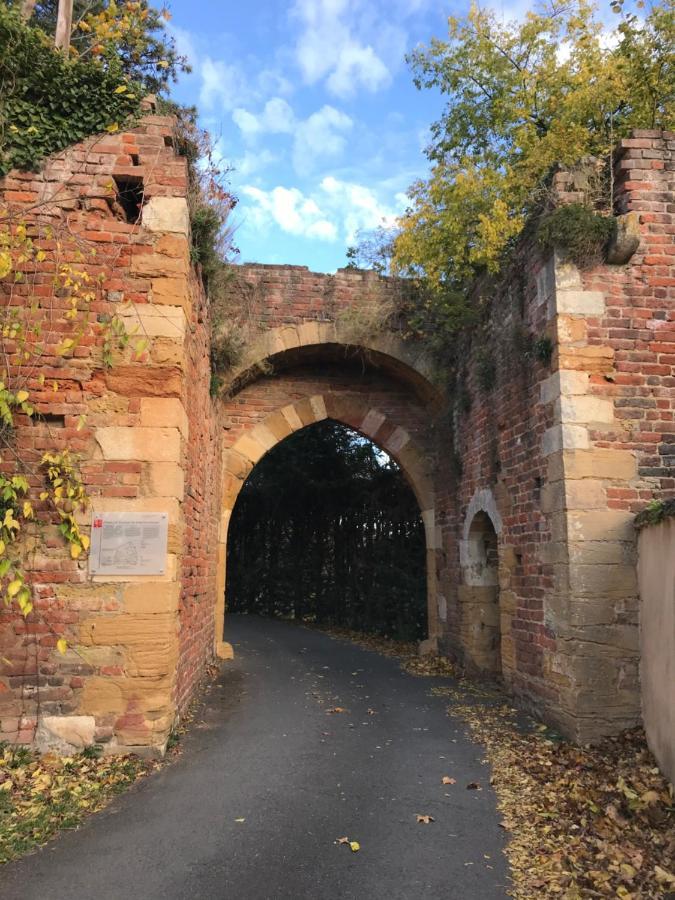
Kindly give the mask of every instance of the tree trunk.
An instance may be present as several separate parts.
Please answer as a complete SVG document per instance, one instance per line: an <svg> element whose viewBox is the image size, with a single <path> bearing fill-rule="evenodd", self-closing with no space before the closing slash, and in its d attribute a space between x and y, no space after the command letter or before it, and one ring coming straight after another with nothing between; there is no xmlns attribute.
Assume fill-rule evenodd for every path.
<svg viewBox="0 0 675 900"><path fill-rule="evenodd" d="M58 7L58 14L55 37L55 47L60 50L68 51L70 44L72 26L73 8L73 0L59 0Z"/></svg>

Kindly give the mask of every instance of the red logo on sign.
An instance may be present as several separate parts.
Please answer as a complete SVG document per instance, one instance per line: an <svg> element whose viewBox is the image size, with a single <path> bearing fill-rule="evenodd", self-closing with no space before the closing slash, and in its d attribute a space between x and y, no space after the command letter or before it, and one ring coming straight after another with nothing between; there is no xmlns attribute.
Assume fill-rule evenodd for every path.
<svg viewBox="0 0 675 900"><path fill-rule="evenodd" d="M103 520L99 518L94 520L93 525L94 528L102 528L103 526Z"/></svg>

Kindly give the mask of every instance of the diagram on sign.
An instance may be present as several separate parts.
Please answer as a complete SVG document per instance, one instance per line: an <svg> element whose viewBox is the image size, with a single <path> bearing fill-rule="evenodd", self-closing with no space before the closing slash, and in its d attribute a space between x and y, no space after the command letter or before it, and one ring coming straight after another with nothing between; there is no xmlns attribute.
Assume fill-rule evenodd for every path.
<svg viewBox="0 0 675 900"><path fill-rule="evenodd" d="M118 513L94 513L92 521L92 532L89 570L91 575L160 575L165 573L166 565L168 534L168 515L164 513Z"/></svg>

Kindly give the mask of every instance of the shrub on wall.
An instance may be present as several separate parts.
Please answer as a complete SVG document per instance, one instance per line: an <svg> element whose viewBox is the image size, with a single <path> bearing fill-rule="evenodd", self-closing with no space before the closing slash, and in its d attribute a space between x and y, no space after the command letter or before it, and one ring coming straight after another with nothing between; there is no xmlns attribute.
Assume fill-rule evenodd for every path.
<svg viewBox="0 0 675 900"><path fill-rule="evenodd" d="M94 61L72 60L53 48L49 39L40 29L27 26L15 11L0 2L0 177L13 168L34 169L42 158L96 133L117 130L121 124L139 110L140 88L127 80L120 67L110 66L104 67Z"/></svg>

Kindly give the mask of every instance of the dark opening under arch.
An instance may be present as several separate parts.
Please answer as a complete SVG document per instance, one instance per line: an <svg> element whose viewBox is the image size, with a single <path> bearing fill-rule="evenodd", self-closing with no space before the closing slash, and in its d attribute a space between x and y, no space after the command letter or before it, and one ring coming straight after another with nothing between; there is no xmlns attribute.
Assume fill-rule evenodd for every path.
<svg viewBox="0 0 675 900"><path fill-rule="evenodd" d="M424 638L428 634L425 529L416 497L397 464L365 436L334 420L328 419L297 431L277 444L256 464L239 492L228 527L226 596L228 611L287 616L411 640Z"/></svg>

